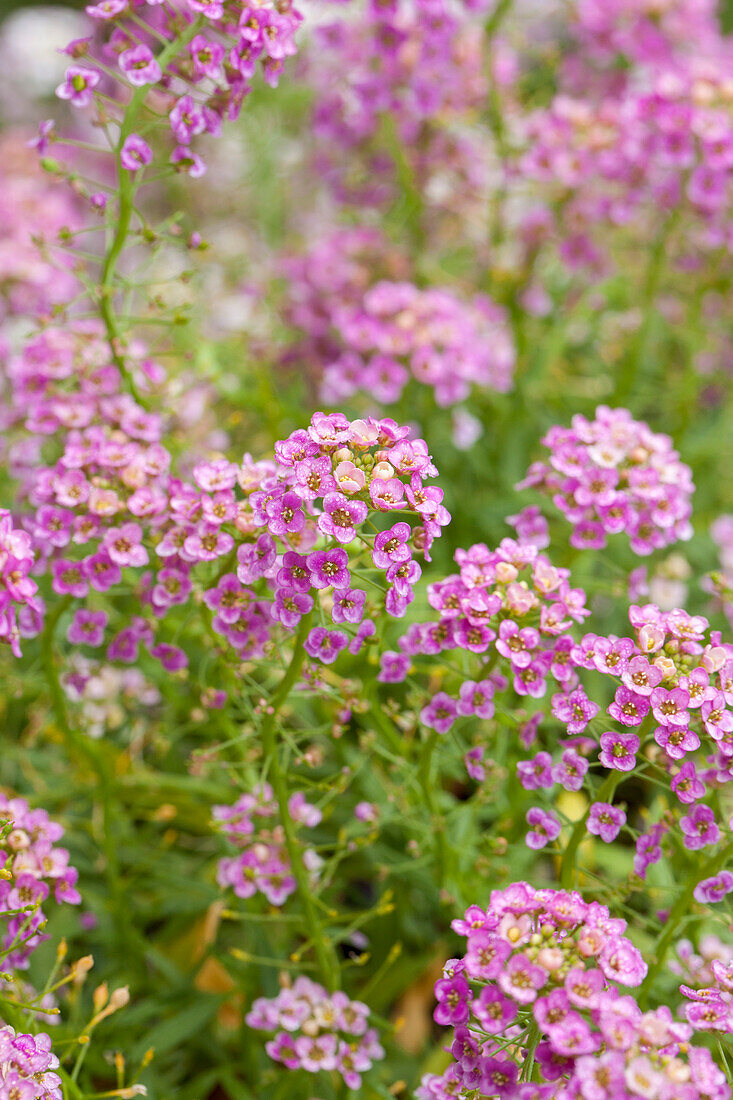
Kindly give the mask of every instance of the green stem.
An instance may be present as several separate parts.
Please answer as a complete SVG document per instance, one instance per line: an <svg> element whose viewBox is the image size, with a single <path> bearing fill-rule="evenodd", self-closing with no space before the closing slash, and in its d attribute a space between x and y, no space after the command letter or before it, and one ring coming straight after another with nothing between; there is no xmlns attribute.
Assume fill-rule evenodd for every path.
<svg viewBox="0 0 733 1100"><path fill-rule="evenodd" d="M303 862L301 850L288 806L289 796L286 773L281 764L276 729L276 719L299 677L305 657L304 642L311 625L312 612L303 617L295 640L292 658L283 678L269 702L261 727L262 742L269 764L269 778L278 804L279 814L292 871L303 908L304 918L325 984L331 992L339 987L339 964L333 945L323 930L312 895L308 872Z"/></svg>
<svg viewBox="0 0 733 1100"><path fill-rule="evenodd" d="M574 888L576 875L575 858L578 848L586 833L586 824L590 811L590 804L582 817L576 822L562 857L560 871L560 881L563 889L569 890ZM593 801L598 802L610 801L617 786L628 774L619 770L612 770L607 776L594 796Z"/></svg>
<svg viewBox="0 0 733 1100"><path fill-rule="evenodd" d="M121 870L118 855L118 847L113 834L113 820L115 811L114 784L114 774L107 765L102 744L98 746L85 734L77 730L70 722L54 656L55 633L59 620L72 601L72 596L65 596L47 616L41 639L41 658L51 697L55 720L70 753L76 753L85 758L97 777L97 790L102 811L103 825L103 843L110 893L110 907L113 914L120 942L120 949L127 953L132 936L129 908L125 887L121 879Z"/></svg>
<svg viewBox="0 0 733 1100"><path fill-rule="evenodd" d="M441 736L433 729L421 749L418 765L418 777L431 818L434 832L438 887L442 890L445 886L448 861L448 855L444 825L444 821L437 806L432 785L432 767L434 752Z"/></svg>
<svg viewBox="0 0 733 1100"><path fill-rule="evenodd" d="M627 404L633 395L635 379L644 366L649 339L656 314L655 303L663 272L668 243L676 218L670 214L665 220L649 253L649 258L641 291L641 301L642 319L631 349L620 371L615 396L615 402L618 406Z"/></svg>
<svg viewBox="0 0 733 1100"><path fill-rule="evenodd" d="M651 986L663 967L669 949L681 922L690 912L695 887L701 880L716 875L733 856L733 842L732 841L700 867L695 867L689 876L682 892L671 910L653 951L654 963L650 966L646 977L639 990L638 1000L641 1007L645 1008L648 1002Z"/></svg>
<svg viewBox="0 0 733 1100"><path fill-rule="evenodd" d="M121 333L114 305L115 276L117 264L125 246L134 209L136 194L141 182L138 173L131 173L121 164L121 152L125 141L133 133L150 87L146 85L136 89L127 106L120 128L117 146L114 151L119 189L119 203L116 229L102 266L99 290L99 309L105 328L113 360L119 370L132 397L140 404L144 404L120 351ZM203 24L203 20L199 18L191 24L157 56L157 62L163 72L180 51L190 42Z"/></svg>

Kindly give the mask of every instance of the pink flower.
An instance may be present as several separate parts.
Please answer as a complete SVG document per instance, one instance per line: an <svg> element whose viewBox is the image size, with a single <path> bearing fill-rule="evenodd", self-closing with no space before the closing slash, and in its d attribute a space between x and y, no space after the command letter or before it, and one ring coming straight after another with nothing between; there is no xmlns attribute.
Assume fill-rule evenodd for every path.
<svg viewBox="0 0 733 1100"><path fill-rule="evenodd" d="M555 815L538 807L532 807L527 811L526 820L531 827L525 838L526 845L533 849L539 849L544 847L559 836L561 831L561 823Z"/></svg>
<svg viewBox="0 0 733 1100"><path fill-rule="evenodd" d="M56 88L56 95L60 98L70 101L75 107L87 107L92 101L94 88L100 83L101 74L96 70L78 66L71 66L66 70L64 82Z"/></svg>
<svg viewBox="0 0 733 1100"><path fill-rule="evenodd" d="M333 537L342 544L347 544L353 541L357 534L356 527L361 525L367 517L368 507L363 501L347 498L343 494L334 492L326 495L323 501L324 513L318 518L318 528L325 535Z"/></svg>
<svg viewBox="0 0 733 1100"><path fill-rule="evenodd" d="M626 823L626 815L623 810L608 803L592 803L586 825L589 832L600 837L606 843L613 841L618 835L622 826Z"/></svg>
<svg viewBox="0 0 733 1100"><path fill-rule="evenodd" d="M94 647L101 645L104 638L104 630L108 620L108 615L103 611L96 612L78 609L67 631L67 640L73 644L84 644Z"/></svg>
<svg viewBox="0 0 733 1100"><path fill-rule="evenodd" d="M120 151L120 164L126 169L132 172L147 166L152 162L153 156L152 150L142 137L136 134L130 134L126 138Z"/></svg>
<svg viewBox="0 0 733 1100"><path fill-rule="evenodd" d="M624 771L632 771L636 763L635 753L639 750L640 740L636 735L609 731L601 735L600 741L601 751L599 758L604 767Z"/></svg>
<svg viewBox="0 0 733 1100"><path fill-rule="evenodd" d="M142 86L155 83L161 78L162 72L158 63L149 47L143 44L139 44L131 48L123 51L119 56L119 66L131 84L135 86Z"/></svg>
<svg viewBox="0 0 733 1100"><path fill-rule="evenodd" d="M451 727L458 713L456 702L444 692L438 692L420 712L420 719L423 724L441 734L445 734Z"/></svg>

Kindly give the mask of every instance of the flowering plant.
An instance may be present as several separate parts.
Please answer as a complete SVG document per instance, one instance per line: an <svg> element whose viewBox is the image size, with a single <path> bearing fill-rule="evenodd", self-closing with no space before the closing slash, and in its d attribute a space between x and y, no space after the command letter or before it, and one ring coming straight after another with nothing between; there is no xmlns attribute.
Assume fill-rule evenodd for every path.
<svg viewBox="0 0 733 1100"><path fill-rule="evenodd" d="M574 0L534 12L511 0L362 0L302 13L287 0L106 0L89 4L48 64L47 83L22 104L37 129L4 127L0 140L0 652L4 740L0 797L0 1100L131 1098L381 1100L727 1100L733 1084L733 531L729 441L732 133L731 42L711 0ZM0 25L0 58L17 84L23 60L11 19Z"/></svg>

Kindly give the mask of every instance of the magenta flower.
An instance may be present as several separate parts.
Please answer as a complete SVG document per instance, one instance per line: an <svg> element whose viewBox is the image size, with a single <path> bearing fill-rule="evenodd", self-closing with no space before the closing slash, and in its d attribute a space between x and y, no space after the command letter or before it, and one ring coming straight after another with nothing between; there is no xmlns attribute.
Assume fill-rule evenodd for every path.
<svg viewBox="0 0 733 1100"><path fill-rule="evenodd" d="M680 802L687 804L691 804L705 796L706 789L705 784L697 774L694 763L690 761L683 764L678 772L673 778L670 785Z"/></svg>
<svg viewBox="0 0 733 1100"><path fill-rule="evenodd" d="M162 77L162 70L149 47L142 43L122 52L119 56L119 65L129 82L135 86L142 86L155 83Z"/></svg>
<svg viewBox="0 0 733 1100"><path fill-rule="evenodd" d="M378 569L386 569L395 564L408 561L411 553L408 543L412 535L412 529L409 524L401 521L384 531L380 531L374 540L374 549L372 553L372 560Z"/></svg>
<svg viewBox="0 0 733 1100"><path fill-rule="evenodd" d="M572 747L563 751L560 763L555 765L552 769L552 779L566 790L576 791L582 788L584 777L589 767L588 759L578 754Z"/></svg>
<svg viewBox="0 0 733 1100"><path fill-rule="evenodd" d="M680 818L680 826L684 835L684 846L690 850L697 850L717 842L721 835L720 830L715 821L715 813L708 807L701 804L696 804L688 815Z"/></svg>
<svg viewBox="0 0 733 1100"><path fill-rule="evenodd" d="M311 611L314 605L313 597L297 589L290 587L284 587L277 590L275 596L275 600L271 610L272 617L277 619L288 629L294 629L304 615Z"/></svg>
<svg viewBox="0 0 733 1100"><path fill-rule="evenodd" d="M475 979L482 981L488 981L496 979L503 970L507 960L512 953L512 946L506 939L484 928L471 929L468 934L468 943L465 958L466 973Z"/></svg>
<svg viewBox="0 0 733 1100"><path fill-rule="evenodd" d="M320 590L330 587L341 589L349 588L351 578L347 567L348 561L348 555L346 551L340 548L332 548L326 551L315 551L307 556L306 562L310 575L310 584Z"/></svg>
<svg viewBox="0 0 733 1100"><path fill-rule="evenodd" d="M694 899L700 903L713 904L720 902L724 897L733 892L733 873L726 871L722 871L718 875L699 881L694 890Z"/></svg>
<svg viewBox="0 0 733 1100"><path fill-rule="evenodd" d="M102 548L98 553L86 558L83 563L84 574L89 581L90 587L100 592L104 592L120 582L122 574L119 565L112 560L108 552Z"/></svg>
<svg viewBox="0 0 733 1100"><path fill-rule="evenodd" d="M194 69L196 78L208 77L214 80L220 79L221 73L221 65L226 52L225 47L220 43L209 40L205 35L199 34L192 39L189 49L194 63Z"/></svg>
<svg viewBox="0 0 733 1100"><path fill-rule="evenodd" d="M411 660L409 655L392 651L384 651L380 656L380 671L377 676L378 681L384 683L402 683L410 670Z"/></svg>
<svg viewBox="0 0 733 1100"><path fill-rule="evenodd" d="M552 697L552 711L554 716L567 724L567 732L572 735L583 733L588 724L598 713L600 708L588 698L583 688L577 688L568 695L562 694L557 694Z"/></svg>
<svg viewBox="0 0 733 1100"><path fill-rule="evenodd" d="M600 741L601 751L599 758L604 767L624 771L632 771L636 763L635 753L639 750L640 740L635 734L627 734L614 731L608 731L601 735Z"/></svg>
<svg viewBox="0 0 733 1100"><path fill-rule="evenodd" d="M184 171L193 179L198 179L205 175L207 168L206 164L200 155L196 154L186 146L180 144L173 151L170 157L170 162L177 170Z"/></svg>
<svg viewBox="0 0 733 1100"><path fill-rule="evenodd" d="M635 727L639 726L650 709L651 705L650 699L634 692L623 686L619 686L616 691L614 701L608 708L608 713L623 725L629 727Z"/></svg>
<svg viewBox="0 0 733 1100"><path fill-rule="evenodd" d="M689 694L685 690L678 688L668 690L660 686L655 688L651 693L650 700L654 716L661 725L679 728L688 726L690 718L687 708L690 700Z"/></svg>
<svg viewBox="0 0 733 1100"><path fill-rule="evenodd" d="M304 648L310 657L318 659L327 665L334 662L340 653L348 644L348 636L342 631L330 631L323 628L313 628L309 633L304 643Z"/></svg>
<svg viewBox="0 0 733 1100"><path fill-rule="evenodd" d="M287 491L282 496L271 498L265 506L268 530L274 536L282 537L302 530L305 524L305 515L303 511L301 498L294 491Z"/></svg>
<svg viewBox="0 0 733 1100"><path fill-rule="evenodd" d="M637 695L650 696L652 692L661 682L663 675L662 670L655 665L651 664L646 657L638 655L631 658L621 675L624 685Z"/></svg>
<svg viewBox="0 0 733 1100"><path fill-rule="evenodd" d="M622 936L615 937L611 936L603 940L600 952L597 957L600 968L609 981L618 982L623 985L635 987L641 984L648 971L648 967L638 949L626 938Z"/></svg>
<svg viewBox="0 0 733 1100"><path fill-rule="evenodd" d="M561 833L561 823L555 815L538 807L531 807L526 813L526 821L531 827L525 838L526 845L533 849L539 849L544 847L550 842L554 841Z"/></svg>
<svg viewBox="0 0 733 1100"><path fill-rule="evenodd" d="M277 585L293 587L301 591L308 591L311 586L311 577L306 557L293 551L287 551L282 557L282 565L276 576Z"/></svg>
<svg viewBox="0 0 733 1100"><path fill-rule="evenodd" d="M549 789L553 786L555 781L552 775L552 758L548 752L542 751L530 760L519 761L516 768L517 776L525 790L533 790L543 788Z"/></svg>
<svg viewBox="0 0 733 1100"><path fill-rule="evenodd" d="M94 88L100 83L101 75L98 71L79 66L71 66L66 70L64 82L56 88L56 95L60 98L70 101L72 105L81 108L89 105L93 97Z"/></svg>
<svg viewBox="0 0 733 1100"><path fill-rule="evenodd" d="M368 638L374 636L376 632L376 626L372 620L361 621L358 627L355 635L349 645L348 650L351 655L357 655Z"/></svg>
<svg viewBox="0 0 733 1100"><path fill-rule="evenodd" d="M377 510L387 511L403 507L404 503L405 489L403 483L396 478L386 479L375 478L370 482L369 493L372 503Z"/></svg>
<svg viewBox="0 0 733 1100"><path fill-rule="evenodd" d="M120 163L126 170L134 172L152 163L153 155L152 150L142 137L136 134L130 134L125 140L120 151Z"/></svg>
<svg viewBox="0 0 733 1100"><path fill-rule="evenodd" d="M527 627L521 629L514 620L507 619L502 622L499 628L499 636L496 646L497 651L503 656L510 660L513 666L520 669L526 668L531 664L533 651L539 646L540 635L536 629Z"/></svg>
<svg viewBox="0 0 733 1100"><path fill-rule="evenodd" d="M318 518L318 528L325 535L333 537L342 544L347 544L353 541L357 534L356 527L361 525L367 517L369 507L362 501L348 498L340 493L335 492L327 494L323 501L324 513Z"/></svg>
<svg viewBox="0 0 733 1100"><path fill-rule="evenodd" d="M150 650L151 656L159 660L164 668L170 672L175 672L187 667L189 662L186 653L179 647L163 643L154 646Z"/></svg>
<svg viewBox="0 0 733 1100"><path fill-rule="evenodd" d="M263 577L270 577L275 573L277 562L277 550L273 539L267 532L263 532L257 539L254 544L241 544L237 551L237 576L243 584L250 584Z"/></svg>
<svg viewBox="0 0 733 1100"><path fill-rule="evenodd" d="M674 760L680 759L688 752L693 751L700 747L700 740L697 734L693 730L674 727L660 726L655 729L654 738L657 744L664 749L667 755Z"/></svg>
<svg viewBox="0 0 733 1100"><path fill-rule="evenodd" d="M537 991L541 989L547 982L548 976L545 970L530 961L523 955L514 955L502 969L498 976L498 983L502 990L516 1002L522 1005L531 1004L536 998Z"/></svg>
<svg viewBox="0 0 733 1100"><path fill-rule="evenodd" d="M52 585L53 591L60 595L69 595L79 598L87 596L89 585L81 562L69 561L61 559L57 559L52 562Z"/></svg>
<svg viewBox="0 0 733 1100"><path fill-rule="evenodd" d="M131 522L124 524L118 528L111 528L105 534L101 545L107 552L112 562L122 567L126 566L139 567L148 563L148 552L142 544L143 530L139 524Z"/></svg>
<svg viewBox="0 0 733 1100"><path fill-rule="evenodd" d="M490 1034L501 1034L516 1018L518 1010L515 1002L505 996L497 986L486 985L481 988L478 997L471 1003L471 1011L482 1030Z"/></svg>
<svg viewBox="0 0 733 1100"><path fill-rule="evenodd" d="M483 760L485 753L483 746L477 746L465 752L463 760L468 776L481 784L486 779L486 770L483 764Z"/></svg>
<svg viewBox="0 0 733 1100"><path fill-rule="evenodd" d="M420 712L420 719L423 724L441 734L445 734L453 724L458 714L457 702L444 692L438 692Z"/></svg>
<svg viewBox="0 0 733 1100"><path fill-rule="evenodd" d="M195 531L186 537L183 548L191 560L200 561L213 561L229 553L234 548L234 538L227 532L222 530L218 524L213 524L202 522Z"/></svg>
<svg viewBox="0 0 733 1100"><path fill-rule="evenodd" d="M170 112L169 118L171 129L175 138L178 143L185 146L189 145L194 136L203 132L205 128L205 122L203 114L196 106L192 97L187 94L180 98Z"/></svg>
<svg viewBox="0 0 733 1100"><path fill-rule="evenodd" d="M713 692L708 689L709 697L702 702L700 712L704 724L707 731L714 740L719 741L723 740L725 735L733 730L733 714L726 709L726 697L724 692L719 691Z"/></svg>
<svg viewBox="0 0 733 1100"><path fill-rule="evenodd" d="M78 609L67 631L67 640L73 644L84 644L94 647L101 645L104 638L104 631L108 621L108 615L103 611L96 612Z"/></svg>
<svg viewBox="0 0 733 1100"><path fill-rule="evenodd" d="M495 709L493 698L495 691L494 685L488 678L479 682L471 681L465 681L460 685L457 709L459 714L465 716L474 715L480 718L487 719L493 717Z"/></svg>
<svg viewBox="0 0 733 1100"><path fill-rule="evenodd" d="M593 803L590 808L587 824L588 831L607 843L615 840L626 821L626 815L623 810L608 803Z"/></svg>
<svg viewBox="0 0 733 1100"><path fill-rule="evenodd" d="M334 591L332 616L334 622L348 622L356 624L362 620L366 594L363 590L346 588Z"/></svg>
<svg viewBox="0 0 733 1100"><path fill-rule="evenodd" d="M459 973L452 977L440 979L436 982L434 991L437 1002L433 1015L436 1022L443 1026L453 1026L465 1023L469 1017L469 1003L472 996L470 987L464 976Z"/></svg>
<svg viewBox="0 0 733 1100"><path fill-rule="evenodd" d="M100 0L102 1L94 5L89 5L85 7L86 14L93 18L104 20L108 20L112 19L117 15L125 11L128 5L128 0Z"/></svg>

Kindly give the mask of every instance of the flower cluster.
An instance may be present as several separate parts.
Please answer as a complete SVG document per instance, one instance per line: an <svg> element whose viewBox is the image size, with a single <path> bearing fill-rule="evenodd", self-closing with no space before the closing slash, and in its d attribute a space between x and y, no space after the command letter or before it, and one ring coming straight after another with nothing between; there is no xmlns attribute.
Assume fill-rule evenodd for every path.
<svg viewBox="0 0 733 1100"><path fill-rule="evenodd" d="M624 934L627 922L611 916L605 905L584 902L580 895L516 884L492 894L486 911L474 904L452 928L467 939L465 955L449 961L435 987L437 1023L455 1028L451 1050L454 1060L444 1074L425 1076L416 1095L422 1100L439 1100L459 1096L497 1096L505 1100L528 1100L563 1095L595 1100L647 1100L651 1097L728 1098L731 1091L707 1050L688 1046L692 1027L675 1022L668 1008L643 1013L632 996L621 992L616 986L639 986L648 970L641 955ZM529 1084L529 1067L535 1068Z"/></svg>
<svg viewBox="0 0 733 1100"><path fill-rule="evenodd" d="M373 284L354 308L336 306L331 322L344 351L342 355L324 367L322 398L331 402L347 398L358 392L366 392L387 405L399 400L410 377L432 388L438 405L449 406L467 399L473 386L504 392L510 389L515 356L504 310L483 294L464 304L451 290L433 287L423 290L408 282L398 283L384 280Z"/></svg>
<svg viewBox="0 0 733 1100"><path fill-rule="evenodd" d="M550 676L559 686L571 685L574 675L570 654L574 641L566 630L589 615L583 590L570 588L568 570L556 568L535 546L506 539L492 552L483 543L455 553L460 572L428 586L428 602L439 614L438 621L412 625L398 642L400 652L384 652L379 679L384 682L403 681L415 656L432 656L444 650L461 649L480 656L483 669L500 659L511 679L496 671L461 686L459 701L442 692L433 697L421 715L422 722L445 733L459 713L490 717L494 710L488 706L495 690L510 686L519 696L541 698L546 693Z"/></svg>
<svg viewBox="0 0 733 1100"><path fill-rule="evenodd" d="M577 668L593 669L617 680L614 698L606 711L623 730L608 731L600 737L601 763L607 768L628 771L634 767L641 740L635 731L648 719L656 745L663 751L657 757L670 776L671 789L687 812L680 822L686 847L693 850L715 843L721 836L713 811L699 801L706 796L707 784L730 782L733 747L733 713L727 708L732 704L733 646L723 642L716 631L706 638L708 623L702 616L692 616L679 608L665 613L652 604L639 607L633 604L629 612L634 638L603 638L586 634L572 656ZM715 754L706 758L707 767L698 772L694 755L699 748Z"/></svg>
<svg viewBox="0 0 733 1100"><path fill-rule="evenodd" d="M66 49L72 62L55 94L77 108L95 107L95 117L106 119L131 101L134 105L133 124L141 131L148 129L140 115L145 106L155 115L165 114L174 145L169 164L197 179L207 168L200 155L192 150L192 141L198 134L221 135L223 121L236 119L258 67L269 84L276 86L286 57L296 53L294 34L303 17L289 2L249 6L237 0L186 0L171 7L137 0L100 0L86 8L87 13L104 31L104 41L97 49L93 38L74 41ZM128 117L117 149L121 169L134 174L152 164L155 153L142 134L132 128ZM55 135L47 122L42 129L38 144L43 149ZM108 93L110 83L117 96L117 104Z"/></svg>
<svg viewBox="0 0 733 1100"><path fill-rule="evenodd" d="M480 193L486 179L485 154L479 136L451 123L483 105L487 82L483 69L477 13L489 6L483 3L451 5L443 0L398 0L385 5L363 4L356 19L352 14L316 29L313 54L307 72L316 90L313 125L318 142L316 164L341 201L363 204L382 204L393 195L399 180L400 158L408 157L422 194L446 195L465 206L468 197ZM384 140L386 115L395 126L394 147ZM451 79L443 79L448 66Z"/></svg>
<svg viewBox="0 0 733 1100"><path fill-rule="evenodd" d="M733 964L714 960L710 964L713 981L711 985L703 988L694 989L684 984L680 985L680 991L691 1003L685 1005L685 1017L694 1030L733 1033Z"/></svg>
<svg viewBox="0 0 733 1100"><path fill-rule="evenodd" d="M320 373L321 400L334 405L362 392L386 406L399 400L411 378L432 388L438 406L450 406L467 399L473 386L504 392L511 388L515 354L505 310L482 293L465 302L448 288L421 288L411 282L390 278L374 279L375 263L365 263L378 239L368 232L337 233L321 241L305 257L291 258L283 266L289 280L288 312L293 324L305 333L304 349ZM384 255L379 266L385 266Z"/></svg>
<svg viewBox="0 0 733 1100"><path fill-rule="evenodd" d="M54 251L52 264L49 256L43 254L35 242L52 246L58 243L60 231L69 231L78 226L79 216L71 197L65 190L52 185L40 170L35 157L13 134L5 134L0 141L0 288L0 321L9 318L35 318L49 315L55 306L72 298L77 290L77 281L70 270L71 260ZM4 350L0 340L0 359Z"/></svg>
<svg viewBox="0 0 733 1100"><path fill-rule="evenodd" d="M376 569L388 583L383 603L388 614L400 617L414 598L413 589L422 572L412 553L420 549L428 558L430 545L450 518L442 503L442 489L425 486L425 479L436 474L426 443L389 419L348 420L344 415L318 413L307 429L298 430L275 445L276 463L204 466L193 472L203 487L217 492L217 500L235 516L238 532L250 537L237 548L237 573L223 573L216 587L205 591L205 601L214 613L213 627L243 654L259 653L275 621L291 633L319 602L339 627L354 628L350 651L355 652L374 630L372 621L363 621L366 592L352 577L351 556L364 555L366 569ZM193 557L220 556L230 552L235 541L217 525L203 521L199 535L184 539L183 548ZM311 629L304 646L311 657L329 663L350 643L347 631L322 626ZM416 526L403 519L380 531L369 518L396 511L410 515ZM231 488L236 477L248 495L246 504L236 509ZM252 586L258 583L273 594L267 599L258 599Z"/></svg>
<svg viewBox="0 0 733 1100"><path fill-rule="evenodd" d="M45 937L38 931L45 921L41 907L52 890L57 903L78 904L81 899L76 887L79 872L69 864L69 852L55 844L63 834L62 827L50 819L43 809L31 810L25 800L0 794L0 820L2 827L0 846L7 873L0 882L0 908L6 924L3 937L3 949L9 953L7 962L13 968L26 969L32 952Z"/></svg>
<svg viewBox="0 0 733 1100"><path fill-rule="evenodd" d="M351 1000L342 992L329 993L320 985L301 975L290 987L283 988L274 999L257 998L245 1019L249 1027L277 1034L265 1045L269 1057L291 1069L303 1069L311 1073L322 1071L337 1071L349 1089L360 1089L363 1073L384 1056L376 1031L369 1027L369 1007L361 1002Z"/></svg>
<svg viewBox="0 0 733 1100"><path fill-rule="evenodd" d="M144 714L160 702L161 696L157 687L148 680L138 668L119 668L112 664L88 659L78 652L70 654L67 670L62 677L62 687L66 695L77 707L75 720L88 736L99 738L106 732L114 731L127 718L136 714ZM69 629L74 630L80 617L103 613L77 612ZM85 644L89 643L85 635Z"/></svg>
<svg viewBox="0 0 733 1100"><path fill-rule="evenodd" d="M670 216L683 210L696 231L696 249L730 249L733 126L727 60L695 57L658 71L617 96L603 94L599 101L562 94L526 120L527 151L521 162L522 175L543 185L552 185L564 197L556 215L550 214L560 238L560 256L568 267L603 270L607 263L600 229L633 224L648 234L650 226L670 230Z"/></svg>
<svg viewBox="0 0 733 1100"><path fill-rule="evenodd" d="M10 512L0 508L0 640L10 645L15 656L21 656L20 639L23 624L29 617L42 612L43 604L38 595L38 585L29 575L35 563L31 537L25 532L14 527Z"/></svg>
<svg viewBox="0 0 733 1100"><path fill-rule="evenodd" d="M643 555L681 539L690 539L692 532L690 521L693 486L690 469L681 462L668 437L651 431L646 424L634 420L628 410L599 406L593 422L580 415L573 417L571 428L555 426L544 436L543 443L551 452L549 460L534 463L518 488L535 487L548 496L573 526L570 542L576 548L603 548L608 535L627 533L633 552Z"/></svg>
<svg viewBox="0 0 733 1100"><path fill-rule="evenodd" d="M47 1034L41 1033L35 1035L18 1033L10 1026L0 1027L0 1096L9 1100L62 1100L62 1079L55 1071L59 1065L59 1059L51 1052L51 1039Z"/></svg>
<svg viewBox="0 0 733 1100"><path fill-rule="evenodd" d="M714 0L677 0L673 3L660 3L656 0L578 0L570 10L570 31L573 41L562 66L563 87L571 87L579 93L601 90L607 95L618 95L628 87L631 72L647 69L658 72L673 68L684 56L713 56L720 54L723 44Z"/></svg>
<svg viewBox="0 0 733 1100"><path fill-rule="evenodd" d="M701 935L697 951L689 939L681 939L675 946L676 958L671 959L668 964L668 969L689 985L701 986L714 984L715 979L711 964L716 961L727 966L733 962L733 945L725 943L715 934Z"/></svg>
<svg viewBox="0 0 733 1100"><path fill-rule="evenodd" d="M214 806L213 811L214 820L226 837L242 849L237 856L223 859L218 864L217 880L222 887L231 887L239 898L249 898L258 892L263 894L272 906L281 906L296 889L296 881L291 872L282 825L274 824L272 828L265 828L257 819L271 819L279 814L271 787L265 782L251 793L242 795L232 806ZM319 824L322 816L320 810L307 802L301 793L296 793L289 798L288 811L292 819L301 825L311 828ZM315 878L322 861L312 849L306 849L302 856L304 864Z"/></svg>

